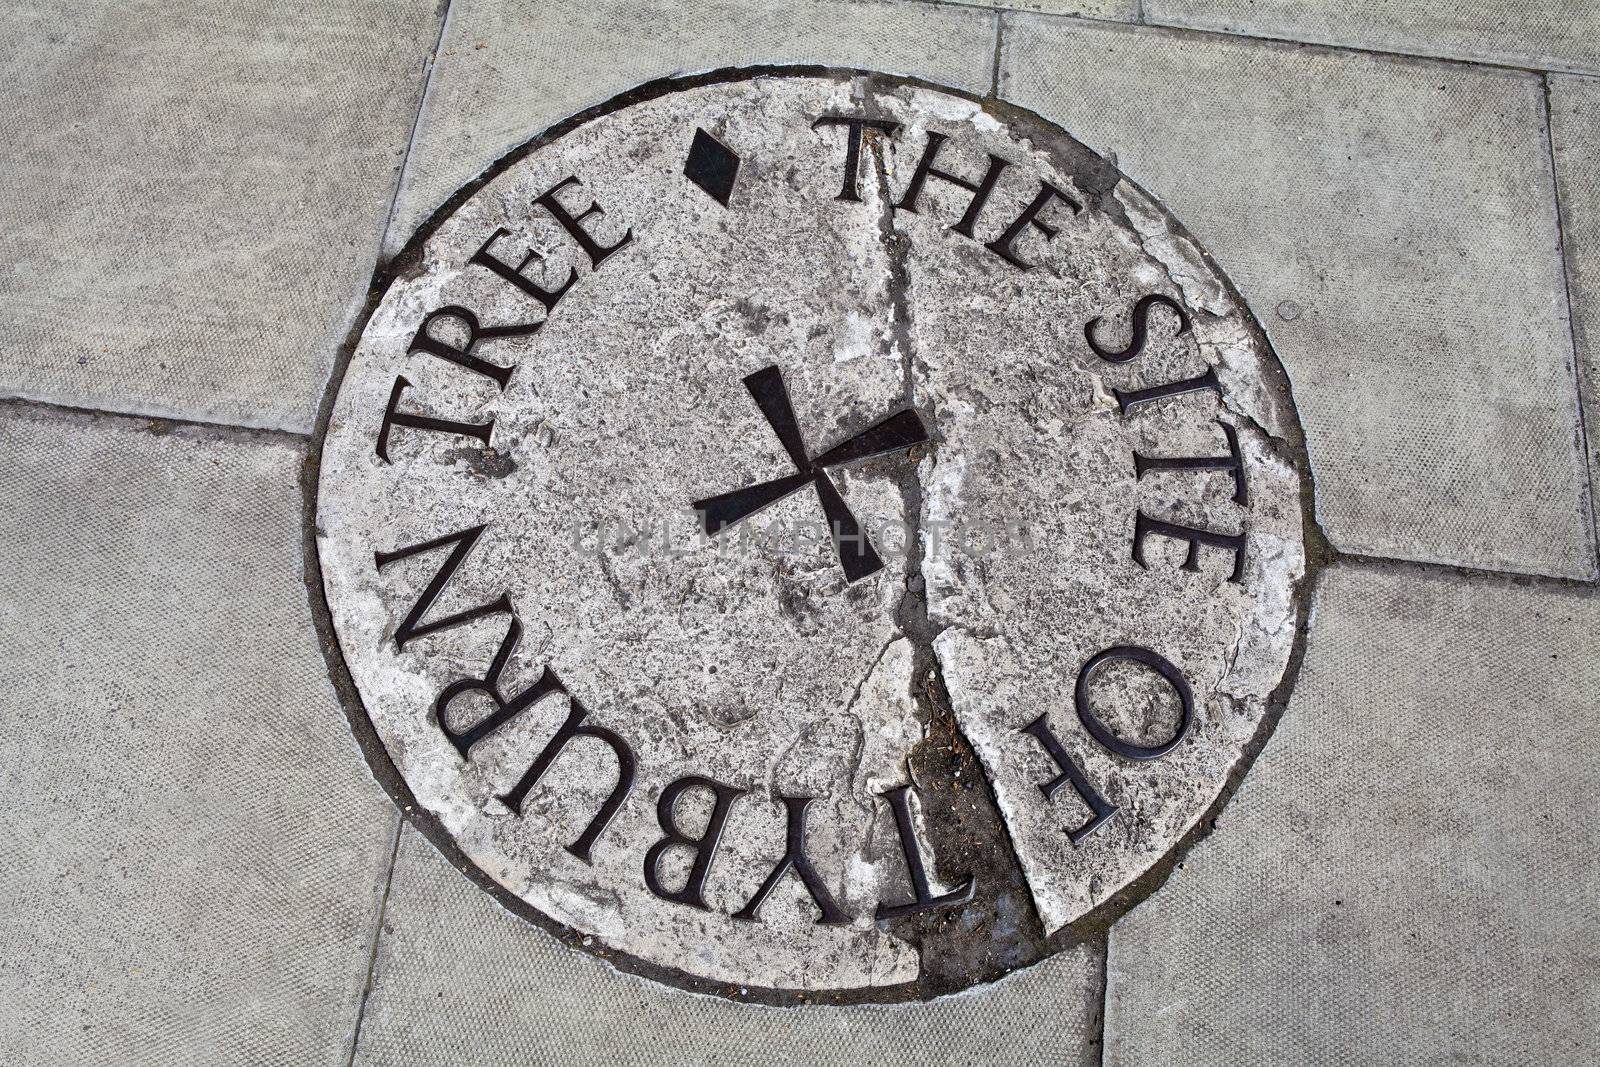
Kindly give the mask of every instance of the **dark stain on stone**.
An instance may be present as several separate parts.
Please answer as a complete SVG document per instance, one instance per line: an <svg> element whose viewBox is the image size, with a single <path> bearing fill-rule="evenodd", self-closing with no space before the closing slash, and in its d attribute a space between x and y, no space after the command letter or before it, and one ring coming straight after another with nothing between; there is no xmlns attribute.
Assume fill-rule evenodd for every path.
<svg viewBox="0 0 1600 1067"><path fill-rule="evenodd" d="M968 987L976 978L995 978L1048 955L1047 939L989 783L972 747L958 728L940 672L936 667L918 676L917 707L929 717L925 739L913 748L908 761L911 778L915 781L933 857L936 888L954 887L970 876L976 880L973 899L963 906L918 914L890 924L893 932L918 946L921 958L921 981L924 997Z"/></svg>
<svg viewBox="0 0 1600 1067"><path fill-rule="evenodd" d="M734 308L747 322L753 334L759 336L765 333L776 319L788 317L774 314L771 309L763 305L758 305L747 297L741 297L734 303Z"/></svg>
<svg viewBox="0 0 1600 1067"><path fill-rule="evenodd" d="M500 479L508 476L517 469L517 465L509 453L490 448L459 447L447 450L444 454L447 460L461 463L474 474L484 479Z"/></svg>

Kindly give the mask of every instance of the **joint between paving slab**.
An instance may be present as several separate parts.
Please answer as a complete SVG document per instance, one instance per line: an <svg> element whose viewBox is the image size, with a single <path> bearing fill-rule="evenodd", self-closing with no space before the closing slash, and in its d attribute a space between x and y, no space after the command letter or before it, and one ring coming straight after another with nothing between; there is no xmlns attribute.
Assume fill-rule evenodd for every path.
<svg viewBox="0 0 1600 1067"><path fill-rule="evenodd" d="M1588 504L1587 515L1591 554L1596 564L1596 574L1600 577L1600 502L1595 495L1596 481L1586 417L1586 400L1571 281L1571 266L1568 262L1564 207L1561 195L1558 165L1554 152L1550 77L1542 75L1543 126L1550 169L1550 179L1555 213L1558 258L1561 268L1577 410L1576 419L1580 457L1585 480L1585 497Z"/></svg>
<svg viewBox="0 0 1600 1067"><path fill-rule="evenodd" d="M1100 30L1157 31L1173 36L1199 38L1214 41L1246 42L1270 46L1321 50L1326 52L1438 65L1479 71L1494 70L1537 76L1552 74L1592 77L1600 76L1600 71L1556 66L1542 67L1490 59L1432 55L1254 33L1199 28L1175 23L1151 21L1145 16L1141 0L1135 21L1097 18L1084 15L954 3L949 0L907 0L915 3L989 11L998 11L1008 16L1046 23L1062 23Z"/></svg>
<svg viewBox="0 0 1600 1067"><path fill-rule="evenodd" d="M890 0L890 2L928 7L948 8L986 14L1023 15L1037 15L1055 19L1064 18L1099 26L1116 25L1135 25L1127 19L1109 16L1103 17L1086 14L1071 14L1048 12L993 3L970 0ZM1139 9L1142 17L1143 0L1139 0Z"/></svg>
<svg viewBox="0 0 1600 1067"><path fill-rule="evenodd" d="M349 1051L344 1067L353 1067L359 1048L359 1041L369 999L376 973L376 965L399 848L405 825L405 819L396 811L395 826L383 886L375 919L364 981L350 1040Z"/></svg>
<svg viewBox="0 0 1600 1067"><path fill-rule="evenodd" d="M1115 924L1107 928L1099 941L1099 968L1098 973L1099 995L1099 1008L1098 1017L1094 1022L1093 1033L1089 1040L1088 1061L1096 1067L1105 1067L1107 1020L1109 1005L1109 957Z"/></svg>
<svg viewBox="0 0 1600 1067"><path fill-rule="evenodd" d="M400 198L405 186L406 173L411 156L415 148L430 93L439 55L446 37L453 6L452 0L442 0L442 11L436 40L425 61L425 72L422 90L419 96L405 150L398 168L390 203L385 216L380 242L378 259L381 266L391 258L387 250L392 247L390 239Z"/></svg>
<svg viewBox="0 0 1600 1067"><path fill-rule="evenodd" d="M178 418L63 404L20 397L0 397L0 414L12 413L33 414L73 421L102 421L117 424L158 436L179 434L194 438L210 438L255 443L277 443L303 449L311 435L307 432L193 419Z"/></svg>
<svg viewBox="0 0 1600 1067"><path fill-rule="evenodd" d="M995 25L994 48L989 96L993 99L999 99L1000 74L1002 66L1003 40L1005 21L1005 11L995 13Z"/></svg>
<svg viewBox="0 0 1600 1067"><path fill-rule="evenodd" d="M1538 75L1549 73L1568 74L1594 74L1598 72L1565 67L1542 67L1501 60L1436 55L1314 40L1275 36L1270 34L1207 29L1168 22L1143 22L1145 26L1201 36L1263 42L1300 47L1313 47L1339 52L1381 57L1416 60L1462 67L1496 69Z"/></svg>
<svg viewBox="0 0 1600 1067"><path fill-rule="evenodd" d="M1327 562L1329 566L1345 566L1386 573L1407 572L1414 574L1507 584L1536 589L1578 591L1593 593L1600 589L1600 580L1543 575L1532 573L1495 570L1445 563L1374 556L1334 550Z"/></svg>

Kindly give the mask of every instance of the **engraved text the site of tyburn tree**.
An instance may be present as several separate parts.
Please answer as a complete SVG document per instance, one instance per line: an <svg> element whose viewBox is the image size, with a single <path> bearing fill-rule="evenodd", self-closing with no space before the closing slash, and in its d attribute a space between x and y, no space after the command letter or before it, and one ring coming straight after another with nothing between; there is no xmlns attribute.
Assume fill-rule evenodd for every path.
<svg viewBox="0 0 1600 1067"><path fill-rule="evenodd" d="M375 546L374 563L380 573L402 559L425 555L439 562L391 632L398 650L440 631L488 616L506 616L506 631L480 676L456 679L437 695L433 721L465 762L480 742L557 693L567 695L570 710L553 736L497 801L515 816L569 743L583 737L605 744L615 760L616 783L567 852L583 862L632 793L638 776L637 758L620 724L599 724L548 664L532 684L511 693L501 677L524 632L509 593L475 607L434 618L433 605L489 529L481 524L406 546ZM781 366L750 374L745 383L795 463L795 473L698 502L707 534L715 534L763 504L809 485L820 495L840 562L851 580L866 578L883 567L826 475L831 465L909 447L926 438L914 412L899 412L831 450L808 456L782 383ZM1182 742L1194 719L1194 701L1187 679L1173 663L1149 648L1117 644L1083 662L1073 689L1073 708L1085 736L1126 761L1159 760ZM529 277L534 251L517 254L517 236L499 227L484 235L465 269L482 271L526 297L530 318L522 322L485 323L475 309L447 303L422 316L408 347L409 356L446 361L505 390L517 368L489 358L495 340L532 336L581 287L578 266L552 286ZM1017 168L994 155L958 174L949 136L931 131L892 209L919 213L928 182L940 182L971 194L965 209L946 229L960 239L975 241L1014 271L1032 270L1024 241L1048 242L1083 209L1073 195L1042 179L1019 215L997 220L986 216L991 195ZM655 802L661 837L640 857L639 876L654 896L689 908L707 909L706 890L731 809L755 787L689 774L665 785ZM1178 726L1164 742L1140 746L1121 739L1094 716L1092 694L1096 672L1112 663L1132 664L1169 689L1179 704ZM624 223L608 217L575 174L534 196L530 210L549 216L597 272L625 259L640 220ZM819 924L851 922L806 851L807 820L814 797L777 795L788 819L784 854L733 918L758 922L762 905L782 880L793 876L811 897ZM912 892L908 898L880 901L876 917L889 918L963 903L974 894L971 876L948 887L933 884L908 808L909 782L879 793L895 824ZM1152 292L1129 308L1106 309L1107 317L1129 322L1129 338L1117 343L1113 326L1096 318L1082 325L1082 340L1098 359L1116 365L1138 360L1153 330L1189 332L1190 314L1170 296ZM403 374L395 376L372 447L385 463L394 434L422 432L491 444L495 423L432 410ZM1146 545L1154 537L1184 543L1183 569L1200 570L1205 549L1223 555L1229 581L1242 581L1246 534L1195 527L1135 510L1128 546L1132 561L1148 569ZM1118 813L1041 715L1023 728L1060 771L1037 786L1044 804L1069 785L1083 807L1084 820L1068 832L1076 844ZM859 202L864 135L896 137L899 124L863 115L827 114L809 118L811 129L839 132L840 184L830 197L846 205ZM737 210L738 155L697 129L684 175L729 209ZM1132 456L1136 475L1171 470L1214 472L1231 477L1237 504L1248 500L1242 456L1234 428L1219 420L1228 454L1215 456ZM1113 392L1120 413L1196 391L1222 392L1216 373L1210 369L1190 377ZM486 697L494 710L466 728L448 726L450 708L468 693ZM710 816L696 834L680 826L680 800L691 791L710 800ZM672 849L685 850L690 868L681 886L664 884L661 859Z"/></svg>

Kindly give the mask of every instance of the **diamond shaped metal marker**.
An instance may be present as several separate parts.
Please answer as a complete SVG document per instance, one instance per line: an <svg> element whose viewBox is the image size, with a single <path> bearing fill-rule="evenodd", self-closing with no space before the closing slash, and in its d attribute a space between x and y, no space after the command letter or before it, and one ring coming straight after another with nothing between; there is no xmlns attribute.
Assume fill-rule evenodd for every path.
<svg viewBox="0 0 1600 1067"><path fill-rule="evenodd" d="M701 129L697 128L685 163L684 174L692 182L725 207L729 204L740 161L738 154Z"/></svg>

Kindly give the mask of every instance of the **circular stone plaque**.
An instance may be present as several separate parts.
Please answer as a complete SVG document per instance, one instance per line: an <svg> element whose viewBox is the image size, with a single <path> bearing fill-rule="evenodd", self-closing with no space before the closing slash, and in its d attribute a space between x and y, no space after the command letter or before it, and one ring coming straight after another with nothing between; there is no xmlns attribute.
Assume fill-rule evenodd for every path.
<svg viewBox="0 0 1600 1067"><path fill-rule="evenodd" d="M1298 660L1306 566L1300 433L1283 371L1235 289L1163 208L1096 154L1037 116L997 102L884 75L789 67L656 82L536 137L452 200L390 268L325 408L311 506L330 660L371 763L416 825L505 904L618 965L688 987L773 1003L924 998L997 977L1101 930L1161 879L1184 841L1207 826L1270 727Z"/></svg>

